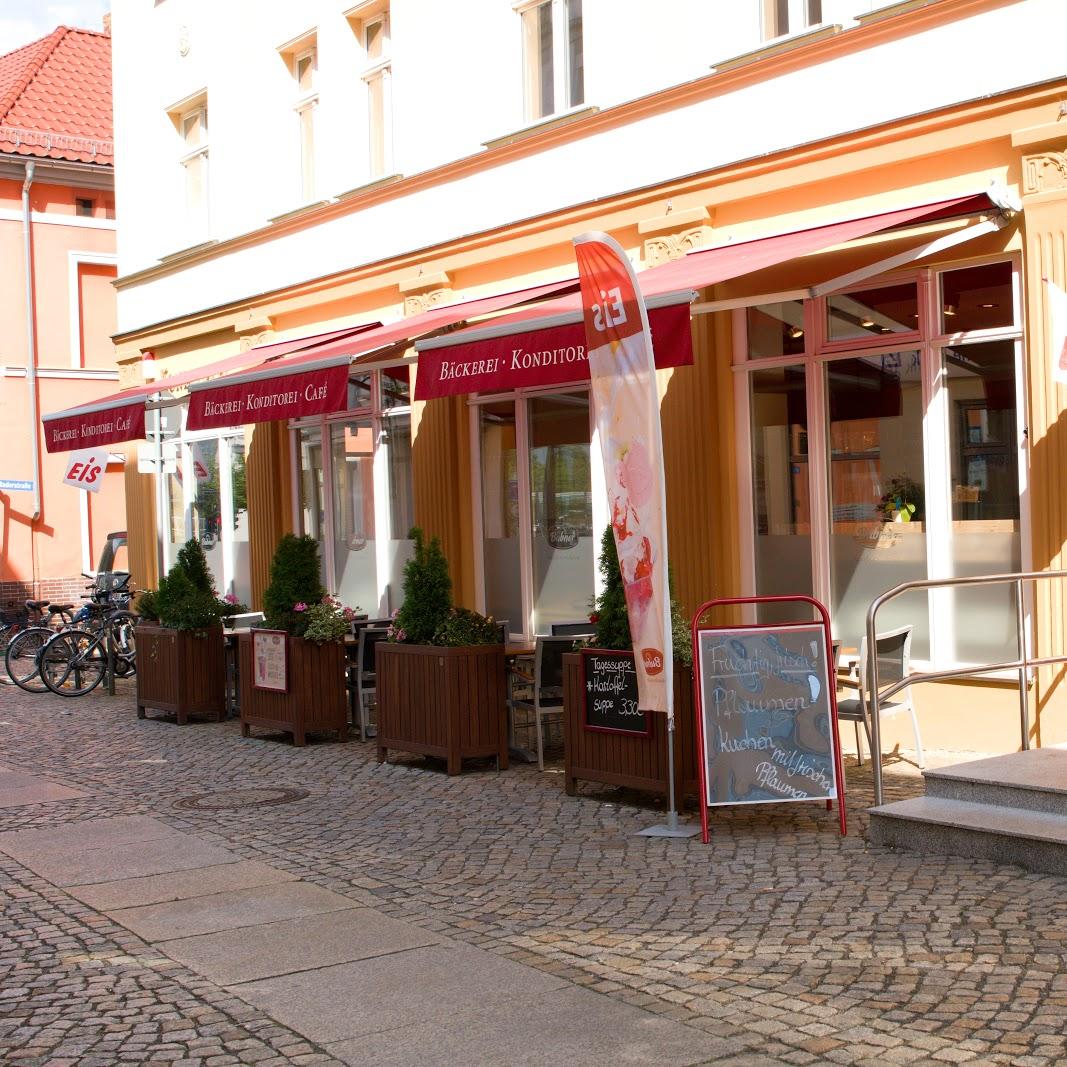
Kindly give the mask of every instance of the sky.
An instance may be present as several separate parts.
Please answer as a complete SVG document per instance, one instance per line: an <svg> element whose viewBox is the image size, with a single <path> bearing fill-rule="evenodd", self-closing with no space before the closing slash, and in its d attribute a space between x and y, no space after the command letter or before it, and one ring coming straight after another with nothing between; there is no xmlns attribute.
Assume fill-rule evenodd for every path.
<svg viewBox="0 0 1067 1067"><path fill-rule="evenodd" d="M102 28L102 17L110 8L109 0L65 0L59 3L48 0L0 0L0 56L47 34L60 25L65 25L98 30Z"/></svg>

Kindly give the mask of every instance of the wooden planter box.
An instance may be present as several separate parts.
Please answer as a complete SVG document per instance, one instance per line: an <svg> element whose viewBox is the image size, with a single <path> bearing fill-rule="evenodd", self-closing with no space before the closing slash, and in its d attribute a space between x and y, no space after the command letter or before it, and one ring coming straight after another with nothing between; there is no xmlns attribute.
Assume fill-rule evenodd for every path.
<svg viewBox="0 0 1067 1067"><path fill-rule="evenodd" d="M464 757L496 757L500 770L508 767L506 692L504 650L502 645L447 648L382 642L376 645L377 709L377 762L383 762L391 748L446 759L448 775L460 774Z"/></svg>
<svg viewBox="0 0 1067 1067"><path fill-rule="evenodd" d="M325 642L321 644L290 636L288 640L288 691L280 692L258 689L253 686L254 671L251 632L243 632L238 635L238 661L240 716L242 736L248 737L252 726L292 733L295 746L305 746L307 734L337 732L340 742L348 740L348 725L345 648L341 642Z"/></svg>
<svg viewBox="0 0 1067 1067"><path fill-rule="evenodd" d="M186 725L190 716L210 716L219 722L225 717L225 654L221 625L209 629L201 635L141 622L136 629L137 669L136 681L138 718L144 719L148 708L175 713L178 725Z"/></svg>
<svg viewBox="0 0 1067 1067"><path fill-rule="evenodd" d="M565 789L570 796L576 793L579 779L665 795L669 792L666 717L657 713L651 713L651 730L648 736L628 735L589 730L584 725L584 703L581 679L581 658L579 654L564 655L564 715ZM697 748L692 696L692 670L676 663L674 677L676 799L680 806L684 797L699 798Z"/></svg>

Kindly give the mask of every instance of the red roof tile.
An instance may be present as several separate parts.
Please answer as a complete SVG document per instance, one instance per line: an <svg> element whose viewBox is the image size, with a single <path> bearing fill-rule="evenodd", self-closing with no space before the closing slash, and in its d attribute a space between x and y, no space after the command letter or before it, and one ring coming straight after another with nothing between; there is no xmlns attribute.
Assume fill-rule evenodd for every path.
<svg viewBox="0 0 1067 1067"><path fill-rule="evenodd" d="M109 165L113 164L113 145L111 71L111 38L105 33L59 26L53 33L0 57L0 152Z"/></svg>

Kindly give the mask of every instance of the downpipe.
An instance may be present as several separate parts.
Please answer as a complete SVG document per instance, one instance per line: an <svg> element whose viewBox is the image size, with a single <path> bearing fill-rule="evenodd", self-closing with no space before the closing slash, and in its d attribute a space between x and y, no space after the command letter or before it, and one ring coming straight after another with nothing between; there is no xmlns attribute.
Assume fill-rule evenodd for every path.
<svg viewBox="0 0 1067 1067"><path fill-rule="evenodd" d="M41 462L39 420L37 393L35 307L30 195L35 173L35 162L27 161L25 165L25 178L22 188L23 229L26 291L25 296L27 328L27 346L26 377L29 405L30 436L33 459L33 505L32 522L38 522L41 514Z"/></svg>

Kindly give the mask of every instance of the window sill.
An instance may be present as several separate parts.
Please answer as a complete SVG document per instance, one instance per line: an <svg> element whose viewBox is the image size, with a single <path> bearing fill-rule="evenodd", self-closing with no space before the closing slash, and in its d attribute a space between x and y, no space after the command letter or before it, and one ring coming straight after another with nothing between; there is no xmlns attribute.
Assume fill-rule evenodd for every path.
<svg viewBox="0 0 1067 1067"><path fill-rule="evenodd" d="M209 239L186 247L164 256L159 257L160 264L170 264L185 257L189 256L208 248L218 243L216 239Z"/></svg>
<svg viewBox="0 0 1067 1067"><path fill-rule="evenodd" d="M791 35L775 38L755 49L737 56L712 64L711 69L717 73L737 69L758 61L799 49L830 38L842 32L843 28L842 24L823 24Z"/></svg>
<svg viewBox="0 0 1067 1067"><path fill-rule="evenodd" d="M333 198L335 202L341 202L382 187L396 183L402 179L403 175L399 173L393 173L369 181L344 192L338 194Z"/></svg>
<svg viewBox="0 0 1067 1067"><path fill-rule="evenodd" d="M600 109L596 105L582 105L551 115L521 127L507 134L483 142L483 147L490 150L517 142L554 128L566 125L598 113Z"/></svg>
<svg viewBox="0 0 1067 1067"><path fill-rule="evenodd" d="M273 217L268 220L271 225L282 223L314 211L324 206L329 201L325 200L319 200L303 204L289 211Z"/></svg>

